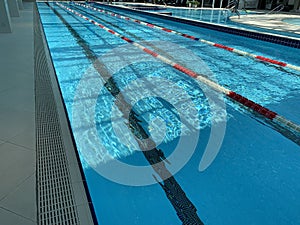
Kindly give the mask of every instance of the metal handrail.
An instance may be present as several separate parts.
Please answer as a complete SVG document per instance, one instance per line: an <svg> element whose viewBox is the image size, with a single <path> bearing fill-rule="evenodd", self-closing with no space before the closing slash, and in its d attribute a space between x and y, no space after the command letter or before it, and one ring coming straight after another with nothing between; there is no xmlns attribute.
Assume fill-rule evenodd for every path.
<svg viewBox="0 0 300 225"><path fill-rule="evenodd" d="M283 10L284 8L284 4L281 4L279 5L269 12L266 14L277 13Z"/></svg>

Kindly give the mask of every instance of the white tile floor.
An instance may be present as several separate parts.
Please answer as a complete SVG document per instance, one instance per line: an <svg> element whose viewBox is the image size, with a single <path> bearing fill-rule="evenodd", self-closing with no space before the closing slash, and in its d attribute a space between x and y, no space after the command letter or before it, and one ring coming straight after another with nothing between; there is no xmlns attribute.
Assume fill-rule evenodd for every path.
<svg viewBox="0 0 300 225"><path fill-rule="evenodd" d="M11 225L32 225L36 223L35 170L36 157L35 148L34 98L33 45L33 3L24 2L24 8L20 13L20 17L12 18L13 33L7 34L0 34L0 115L0 219L0 224Z"/></svg>
<svg viewBox="0 0 300 225"><path fill-rule="evenodd" d="M291 32L295 33L300 34L300 26L291 24L289 24L283 21L285 19L296 18L300 19L300 14L294 13L288 13L290 14L284 13L280 13L276 14L257 14L241 15L239 19L236 15L230 18L232 21L245 24L262 28L286 32Z"/></svg>

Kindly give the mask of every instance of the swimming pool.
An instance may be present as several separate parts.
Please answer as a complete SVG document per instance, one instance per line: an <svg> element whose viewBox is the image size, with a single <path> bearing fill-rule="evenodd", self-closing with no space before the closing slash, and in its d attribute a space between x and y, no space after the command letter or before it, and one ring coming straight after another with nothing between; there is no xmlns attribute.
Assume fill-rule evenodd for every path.
<svg viewBox="0 0 300 225"><path fill-rule="evenodd" d="M51 8L43 3L38 3L39 10L59 83L78 150L80 154L85 174L99 224L183 224L183 219L196 220L197 215L205 224L298 224L300 220L298 213L300 195L299 191L299 145L277 132L261 118L251 113L179 71L133 46L112 33L115 31L167 58L208 77L223 86L235 91L299 124L299 91L300 87L299 72L274 65L258 62L250 58L239 56L227 51L165 32L73 5L65 5L109 28L109 32L50 2ZM152 18L152 23L156 24L246 51L294 64L299 66L299 50L269 43L190 26L180 26L176 23ZM149 155L140 152L141 144L134 136L147 139L150 135L161 151L148 151ZM173 172L167 184L161 182L160 172L149 165L151 160L159 160L168 157L164 167L159 167L163 173ZM199 167L199 162L203 162L203 154L215 150L218 156L205 168ZM192 217L186 218L185 211Z"/></svg>

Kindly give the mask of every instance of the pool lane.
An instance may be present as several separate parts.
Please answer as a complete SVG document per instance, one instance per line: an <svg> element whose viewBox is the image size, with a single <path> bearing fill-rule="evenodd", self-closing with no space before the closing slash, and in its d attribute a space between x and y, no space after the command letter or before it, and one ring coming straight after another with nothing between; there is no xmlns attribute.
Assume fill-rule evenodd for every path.
<svg viewBox="0 0 300 225"><path fill-rule="evenodd" d="M145 47L110 29L73 10L58 3L56 4L60 6L65 9L103 29L112 34L124 40L150 55L161 60L163 62L182 72L191 77L196 79L202 83L206 84L211 88L218 92L222 93L235 102L240 104L250 111L262 115L266 119L270 119L271 125L275 124L274 128L287 137L299 145L300 145L300 125L296 124L260 105L232 91L221 86L207 78L202 74L198 74L171 60Z"/></svg>
<svg viewBox="0 0 300 225"><path fill-rule="evenodd" d="M136 41L146 39L148 40L148 37L150 41L153 40L158 40L150 37L154 37L155 37L155 33L157 32L153 32L150 30L151 31L147 31L148 36L144 36L146 37L142 39L135 39L136 36L131 38ZM116 30L118 27L115 25L111 26L112 24L113 23L122 24L122 21L114 20L113 22L105 23L105 21L102 21L102 23L106 26ZM131 28L130 24L124 24L124 28L121 28L120 33L122 33L127 36L128 35L133 35L132 32L129 33L123 30L131 30ZM264 56L260 57L257 58L261 58L262 60L271 61L273 60L269 60L265 59L269 56L264 57ZM164 38L161 35L161 33L159 33L159 37ZM87 15L91 15L90 12L88 12L89 14ZM262 55L265 52L261 52ZM137 27L134 26L132 29ZM278 64L281 64L279 61ZM99 19L99 15L97 15ZM275 62L277 61L275 60L274 60ZM120 30L120 25L119 27ZM222 46L224 45L219 45ZM94 15L96 14L92 14ZM144 33L143 35L145 35ZM252 54L251 52L250 54ZM150 36L149 35L150 33ZM262 49L263 51L263 48Z"/></svg>
<svg viewBox="0 0 300 225"><path fill-rule="evenodd" d="M124 33L124 32L130 36L134 39L141 41L144 41L144 39L139 37L138 34L141 35L143 34L143 28L141 32L135 33L130 32L123 28L121 26L121 29L118 23L118 25L114 25L117 24L116 18L103 17L101 20L104 22L106 21L106 24ZM149 46L156 51L161 52L168 57L169 57L169 54L162 50L150 44ZM289 124L289 122L284 123L285 119L281 117L280 116L279 124ZM296 127L295 128L296 133L300 133L296 130L298 129L297 126L292 124L292 127ZM161 38L160 34L158 37L153 35L152 37L155 38ZM280 130L279 128L280 132L285 133L285 129L282 131L281 127ZM297 136L291 139L298 140ZM107 22L108 19L112 19L112 21L109 21ZM242 97L241 100L241 101L245 102ZM128 23L126 20L125 26L127 26L127 22ZM168 40L167 38L166 40L170 42L169 38ZM226 87L229 84L225 84ZM290 134L287 134L287 136L290 136ZM293 128L292 128L292 130L295 129ZM259 111L259 106L258 109ZM181 44L183 44L182 42ZM246 104L248 104L247 102ZM104 18L106 19L103 19Z"/></svg>
<svg viewBox="0 0 300 225"><path fill-rule="evenodd" d="M133 41L145 41L145 39L149 39L149 32L147 31L151 28L141 28L143 32L134 33L135 30L140 30L133 24L135 23L130 23L130 21L123 21L120 19L115 17L111 17L108 15L101 15L101 18L99 16L95 16L94 19L99 19L100 18L100 23L102 23L110 28L127 36L128 37L132 38ZM157 38L163 39L160 33L154 33L154 34L150 32L150 42L153 41L157 40ZM152 45L152 50L153 48L155 52L160 53L162 52L162 55L168 55L166 52L156 48ZM88 12L86 16L91 16L96 14L91 11L92 13ZM175 40L165 39L167 41L173 41ZM74 7L74 8L78 10L78 7ZM85 10L81 11L85 13ZM170 37L173 34L169 34ZM226 86L229 84L225 84ZM109 20L109 22L106 21ZM156 35L159 34L159 36ZM215 62L218 63L218 61Z"/></svg>
<svg viewBox="0 0 300 225"><path fill-rule="evenodd" d="M300 71L300 66L297 66L293 65L283 62L272 59L262 56L255 55L244 51L220 44L216 43L186 34L173 30L163 27L158 26L153 24L138 20L130 17L126 17L109 11L99 9L95 7L92 7L86 4L83 4L75 3L75 5L80 6L102 13L122 19L130 21L146 26L157 29L184 37L195 41L199 41L206 44L232 52L237 54L240 55L252 58L256 60L260 60L264 62L268 62L268 63L290 68L295 70Z"/></svg>
<svg viewBox="0 0 300 225"><path fill-rule="evenodd" d="M284 74L298 75L300 73L293 73L293 71L283 69L282 73L277 73L278 71L271 70L268 65L262 66L259 65L255 62L250 63L238 56L236 57L232 57L219 51L215 51L206 46L194 44L195 45L186 47L190 49L204 60L221 84L227 86L229 82L232 85L237 81L241 81L245 82L235 86L231 86L230 88L263 105L271 103L267 99L278 99L278 93L280 97L282 90L287 90L290 83L296 84L299 83L299 79L295 78L287 79L283 78ZM167 23L159 19L144 17L139 17L135 16L136 19L145 20L150 23L154 23L189 34L211 40L216 42L243 50L257 55L261 55L278 60L284 61L298 65L300 61L300 57L299 50L287 47L284 47L269 43L226 34L209 30L194 27L187 25L178 27L176 23L168 21ZM289 118L298 122L300 122L299 117L292 115L285 115ZM227 82L223 82L224 74L229 74L236 79L228 78ZM259 83L255 82L263 78L264 81ZM297 91L292 87L292 93L297 93ZM159 37L163 37L163 33L159 32ZM275 95L271 97L270 93L276 93L276 97ZM244 85L248 86L250 90L245 89ZM259 100L261 96L265 99L263 101ZM288 108L291 106L284 106L281 108ZM278 111L283 115L285 112ZM174 36L174 40L168 40L171 41L177 40ZM255 92L249 91L251 90L255 90ZM253 80L255 76L256 81Z"/></svg>
<svg viewBox="0 0 300 225"><path fill-rule="evenodd" d="M257 54L264 54L264 52L260 53L256 53L251 50L248 52L241 50L235 48L227 47L221 44L217 44L213 42L207 41L203 39L202 38L204 44L209 44L213 46L228 50L228 51L235 52L240 55L244 55L264 62L273 64L285 67L289 67L292 69L299 70L300 66L289 64L291 63L282 62L276 59L268 58L268 55L263 55L261 56ZM129 32L124 31L125 29L130 30L131 28L130 24L126 23L123 25L127 27L125 28L120 28L124 30L123 31L122 34L127 35L125 36L132 34ZM154 30L152 34L150 32L150 37L149 36L145 36L145 38L149 39L150 41L154 39L151 36L154 36L157 31ZM103 20L102 22L104 25L116 30L117 29L116 25L111 26L110 27L111 23L107 24ZM119 17L118 19L113 22L118 23L122 24L122 20L121 22ZM160 39L163 39L162 33L158 32L159 36ZM94 15L96 14L91 14L92 11L88 12L87 12L89 16ZM299 72L294 73L292 72L289 74L298 75L299 75ZM140 39L135 39L135 37L132 37L133 40L137 41ZM99 20L99 15L104 16L100 14L97 16ZM133 29L136 28L135 26ZM166 31L167 29L163 30Z"/></svg>

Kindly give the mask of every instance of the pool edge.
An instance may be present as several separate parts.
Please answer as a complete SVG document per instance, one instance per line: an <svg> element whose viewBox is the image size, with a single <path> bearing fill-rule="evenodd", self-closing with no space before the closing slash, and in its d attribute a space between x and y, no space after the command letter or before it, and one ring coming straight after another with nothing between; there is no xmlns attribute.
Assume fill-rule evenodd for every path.
<svg viewBox="0 0 300 225"><path fill-rule="evenodd" d="M85 179L82 167L79 160L79 157L71 131L69 121L66 115L66 109L63 103L61 93L57 81L54 67L44 33L36 3L34 5L34 31L35 83L36 113L37 135L36 133L37 163L37 203L38 209L37 218L38 224L49 224L65 222L69 223L73 221L77 224L89 225L98 224ZM53 206L46 205L43 201L53 202ZM45 170L51 178L41 178L45 175ZM63 177L61 170L65 172ZM49 193L46 196L44 192ZM63 199L58 198L63 196ZM58 169L56 172L55 167ZM44 205L48 206L43 208Z"/></svg>

